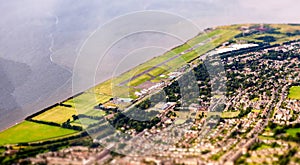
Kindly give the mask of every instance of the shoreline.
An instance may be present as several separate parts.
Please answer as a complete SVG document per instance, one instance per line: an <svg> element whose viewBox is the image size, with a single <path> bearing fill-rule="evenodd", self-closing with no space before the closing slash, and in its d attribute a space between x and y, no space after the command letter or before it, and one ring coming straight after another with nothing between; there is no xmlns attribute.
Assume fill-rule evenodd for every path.
<svg viewBox="0 0 300 165"><path fill-rule="evenodd" d="M4 128L5 129L1 129L0 132L7 130L12 127L23 122L27 119L31 117L44 112L45 111L49 110L49 109L58 105L61 103L71 99L78 96L91 89L95 87L111 80L115 78L117 78L131 71L139 66L148 62L158 57L164 56L166 53L170 52L175 49L181 46L198 36L204 33L206 34L206 29L213 29L213 30L224 27L225 26L215 26L217 27L207 28L203 29L203 32L200 32L195 36L183 43L179 45L177 45L168 50L162 54L154 57L149 60L148 60L133 67L121 73L117 76L108 78L102 81L101 81L95 85L90 87L88 87L77 94L73 95L72 94L68 97L66 99L62 99L61 101L54 103L49 106L46 106L45 108L38 110L35 112L19 120L14 124ZM234 24L230 25L226 25L225 27L238 26L249 25L247 24ZM270 25L290 25L288 24L267 24ZM248 24L251 25L256 25L254 24Z"/></svg>
<svg viewBox="0 0 300 165"><path fill-rule="evenodd" d="M62 99L61 101L51 104L48 106L28 115L15 124L9 126L2 130L0 130L0 132L2 132L9 129L14 126L23 122L27 119L38 114L40 114L60 104L61 103L80 95L84 93L89 90L90 90L99 85L104 84L112 80L120 77L129 73L140 66L144 64L146 64L150 61L156 59L165 55L170 52L174 53L173 54L175 57L176 55L177 54L172 51L176 50L176 48L180 48L182 46L186 44L192 47L194 45L191 45L187 44L187 43L196 38L198 37L196 36L206 35L207 39L208 39L212 38L207 36L208 32L212 32L218 29L222 29L224 28L223 24L222 26L217 26L205 28L201 31L191 38L187 40L183 43L178 44L180 45L175 45L168 50L148 60L138 64L139 65L134 66L119 74L118 76L106 78L106 79L92 86L88 87L80 92L74 95L71 94L70 96L65 99ZM236 24L233 24L231 25L224 26L227 27L236 26ZM241 25L243 24L239 24L237 25ZM177 69L179 67L178 65Z"/></svg>

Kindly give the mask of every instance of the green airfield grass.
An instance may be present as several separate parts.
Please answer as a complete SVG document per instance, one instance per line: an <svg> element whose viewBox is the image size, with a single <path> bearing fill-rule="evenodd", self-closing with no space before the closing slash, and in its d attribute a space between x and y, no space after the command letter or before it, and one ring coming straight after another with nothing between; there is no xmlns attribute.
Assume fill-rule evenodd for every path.
<svg viewBox="0 0 300 165"><path fill-rule="evenodd" d="M166 66L161 66L157 68L156 68L153 70L149 72L148 73L153 76L158 76L162 74L167 74L168 73L168 69L170 69Z"/></svg>
<svg viewBox="0 0 300 165"><path fill-rule="evenodd" d="M235 28L225 29L229 27L221 27L207 33L203 33L199 35L188 41L184 44L180 46L174 48L162 55L154 58L126 72L115 78L113 78L90 89L89 91L94 91L92 92L108 95L113 95L113 92L118 91L118 94L114 94L119 96L128 97L132 96L136 90L133 88L131 88L151 79L151 78L143 75L144 77L141 76L137 78L139 80L134 81L126 84L130 86L129 88L125 86L120 87L118 84L152 67L167 60L172 57L188 49L197 44L217 35L220 37L214 39L203 45L199 47L194 51L185 54L178 58L171 60L165 64L172 68L167 70L170 72L184 65L199 56L218 46L227 40L233 38L237 34L241 32ZM152 70L150 74L152 73L156 74L155 72L159 72L159 69L155 68L157 69ZM128 96L128 91L131 93ZM155 75L153 76L159 76Z"/></svg>
<svg viewBox="0 0 300 165"><path fill-rule="evenodd" d="M126 72L115 78L113 78L88 90L90 91L107 95L113 95L113 91L118 91L120 96L124 96L130 97L126 95L130 90L132 96L136 89L124 86L120 87L119 84L120 83L140 73L141 73L150 68L165 61L178 54L207 39L214 36L225 33L224 29L219 28L207 33L203 33L188 41L184 44L174 48L160 56L154 58ZM168 62L168 66L173 67L170 69L167 71L172 71L181 66L200 55L199 52L205 53L213 48L213 46L209 46L209 48L200 49L197 53L188 54L181 57L183 58L177 58ZM216 47L224 40L218 40L213 43ZM130 86L133 86L139 84L139 82L135 83L129 83ZM150 78L146 79L141 80L143 81L151 80ZM230 34L226 36L234 37ZM234 30L235 32L239 32L238 30ZM155 69L152 71L156 72ZM228 31L233 31L232 29Z"/></svg>
<svg viewBox="0 0 300 165"><path fill-rule="evenodd" d="M110 98L113 97L117 96L118 97L133 97L135 91L137 90L132 87L129 87L125 85L123 86L119 86L119 81L116 79L118 78L112 78L88 90L87 91L87 92L97 94L109 96Z"/></svg>
<svg viewBox="0 0 300 165"><path fill-rule="evenodd" d="M292 86L289 91L288 98L293 99L300 100L300 86Z"/></svg>
<svg viewBox="0 0 300 165"><path fill-rule="evenodd" d="M159 67L154 69L148 72L148 74L144 74L136 78L128 83L127 86L130 86L135 87L141 84L154 78L164 73L168 73L167 69L169 68L166 66L161 66ZM151 75L148 75L149 74ZM154 77L151 77L152 76Z"/></svg>
<svg viewBox="0 0 300 165"><path fill-rule="evenodd" d="M40 141L58 137L66 136L72 134L77 133L77 131L68 129L65 129L60 127L47 125L28 121L24 121L24 122L18 124L8 129L1 132L0 135L0 147L1 145L10 144L15 144L25 142L29 142Z"/></svg>
<svg viewBox="0 0 300 165"><path fill-rule="evenodd" d="M220 45L226 41L232 38L236 35L240 33L240 31L234 29L230 30L229 30L221 28L216 30L219 33L216 33L220 36L216 38L201 46L200 46L193 51L190 52L185 54L180 57L166 63L169 66L173 68L179 68L179 67L184 65L198 57L204 54Z"/></svg>
<svg viewBox="0 0 300 165"><path fill-rule="evenodd" d="M222 31L221 29L217 29L210 32L206 33L203 33L195 37L187 42L187 44L193 46L206 40L211 38L212 37L219 35L219 34L223 32Z"/></svg>
<svg viewBox="0 0 300 165"><path fill-rule="evenodd" d="M128 83L128 86L137 86L151 79L151 77L149 75L145 74L142 75L137 78L133 80Z"/></svg>
<svg viewBox="0 0 300 165"><path fill-rule="evenodd" d="M39 115L32 118L32 119L41 121L54 122L60 124L64 123L65 122L69 119L72 119L72 115L77 115L77 111L73 108L71 108L63 106L57 106Z"/></svg>

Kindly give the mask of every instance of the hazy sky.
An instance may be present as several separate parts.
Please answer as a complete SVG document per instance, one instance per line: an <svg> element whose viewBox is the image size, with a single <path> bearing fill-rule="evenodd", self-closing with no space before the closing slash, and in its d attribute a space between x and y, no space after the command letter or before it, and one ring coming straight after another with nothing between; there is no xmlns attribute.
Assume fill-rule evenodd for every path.
<svg viewBox="0 0 300 165"><path fill-rule="evenodd" d="M141 11L159 11L190 20L191 30L187 27L175 25L173 21L160 21L156 26L163 27L165 31L183 34L182 38L188 39L197 33L194 24L200 29L212 26L241 23L300 23L299 17L300 1L296 0L162 0L128 0L124 1L104 0L92 0L86 1L78 0L1 0L0 9L1 18L0 23L0 84L2 96L0 98L0 130L32 113L55 102L65 98L71 94L71 81L74 63L84 42L97 28L111 24L114 20L130 13ZM182 41L166 36L149 33L149 35L136 35L120 42L120 49L115 49L110 54L111 62L99 67L106 68L120 62L126 55L140 47L159 46L159 48L153 48L153 52L148 50L140 52L141 56L130 65L121 68L127 69L163 52ZM148 23L144 18L140 17L129 21L136 26ZM116 35L116 31L106 31L106 37ZM124 21L122 26L117 29L129 28ZM105 42L99 33L98 39ZM149 20L161 20L157 17ZM104 76L98 80L108 78ZM143 43L138 45L136 41ZM119 50L126 53L121 54Z"/></svg>

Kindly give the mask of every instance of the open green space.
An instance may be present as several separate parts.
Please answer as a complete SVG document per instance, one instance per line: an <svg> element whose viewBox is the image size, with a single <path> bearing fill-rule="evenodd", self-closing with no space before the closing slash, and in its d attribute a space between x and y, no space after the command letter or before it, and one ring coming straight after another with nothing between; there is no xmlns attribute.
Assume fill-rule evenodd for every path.
<svg viewBox="0 0 300 165"><path fill-rule="evenodd" d="M41 124L33 122L28 121L24 121L24 122L18 124L8 129L1 132L0 135L0 147L1 145L10 144L15 144L25 142L29 142L40 141L58 137L60 137L72 134L77 132L78 131L67 129L65 129L60 127L47 125L45 124Z"/></svg>
<svg viewBox="0 0 300 165"><path fill-rule="evenodd" d="M174 68L178 68L184 65L198 57L219 46L223 43L230 39L231 39L236 35L240 33L241 32L235 29L231 29L229 30L220 28L215 30L219 31L218 32L218 37L212 39L208 42L196 48L196 49L181 56L180 57L166 63L166 64L174 69Z"/></svg>
<svg viewBox="0 0 300 165"><path fill-rule="evenodd" d="M259 139L264 140L274 140L275 138L271 136L267 136L259 135L259 137L258 135Z"/></svg>
<svg viewBox="0 0 300 165"><path fill-rule="evenodd" d="M274 32L262 32L255 34L250 35L238 38L239 41L256 42L264 42L263 38L274 38L275 40L270 42L270 44L280 44L288 41L300 39L299 31L300 27L299 25L281 24L265 24L264 27L270 28L274 30ZM249 25L245 24L245 26L252 26L254 25ZM261 25L257 25L255 26L259 26Z"/></svg>
<svg viewBox="0 0 300 165"><path fill-rule="evenodd" d="M38 116L33 117L34 120L45 121L50 122L54 122L60 124L64 123L65 122L69 119L71 120L73 115L77 115L77 111L73 108L71 108L63 106L57 106L43 113L38 115Z"/></svg>
<svg viewBox="0 0 300 165"><path fill-rule="evenodd" d="M117 77L113 78L94 87L88 90L90 92L112 96L113 92L117 91L119 96L128 97L133 97L133 93L137 90L136 89L124 86L119 86L119 84L133 77L133 76L143 72L150 68L155 66L167 60L201 42L213 37L218 36L217 38L222 38L220 39L213 39L206 44L197 48L197 53L193 52L185 54L179 58L175 58L167 63L168 66L173 67L170 69L168 69L169 72L174 70L192 60L198 56L203 54L221 44L228 39L232 38L239 33L239 30L233 28L227 31L226 28L217 28L207 33L202 33L190 40L186 43L182 45L176 47L167 52L160 56L154 58L142 64L141 64ZM130 82L129 86L135 86L150 78L141 77L143 78L138 78L137 82ZM151 73L155 74L159 74L160 69L154 69ZM210 42L214 42L211 45Z"/></svg>
<svg viewBox="0 0 300 165"><path fill-rule="evenodd" d="M112 78L88 90L86 91L89 93L91 93L103 95L110 97L110 98L114 96L123 97L133 97L134 92L137 90L132 87L129 87L125 85L123 86L119 86L120 80L119 82L117 78ZM127 77L130 78L130 76Z"/></svg>
<svg viewBox="0 0 300 165"><path fill-rule="evenodd" d="M80 114L85 114L91 110L93 110L95 106L99 104L100 103L104 103L110 100L108 99L111 99L111 96L104 95L92 93L90 92L86 92L82 94L74 98L73 97L73 101L75 105L76 111Z"/></svg>
<svg viewBox="0 0 300 165"><path fill-rule="evenodd" d="M148 75L146 74L144 74L136 78L128 83L128 86L137 86L151 79L152 78Z"/></svg>
<svg viewBox="0 0 300 165"><path fill-rule="evenodd" d="M154 76L158 76L162 74L167 74L168 73L168 69L170 69L166 66L161 66L157 68L156 68L149 72L150 75Z"/></svg>
<svg viewBox="0 0 300 165"><path fill-rule="evenodd" d="M205 33L205 32L200 35L197 36L193 38L187 42L188 45L192 45L193 46L202 42L209 40L210 38L218 36L221 32L222 34L222 30L221 29L218 29L214 30L210 32Z"/></svg>
<svg viewBox="0 0 300 165"><path fill-rule="evenodd" d="M67 100L63 102L63 104L72 106L73 107L77 106L80 104L78 103L83 103L87 100L95 100L100 103L105 103L111 99L111 96L109 95L95 93L88 91L90 92L85 92L82 94L73 98Z"/></svg>
<svg viewBox="0 0 300 165"><path fill-rule="evenodd" d="M94 124L98 122L98 120L87 118L81 118L76 120L72 122L71 121L71 125L84 126L85 127L91 124Z"/></svg>
<svg viewBox="0 0 300 165"><path fill-rule="evenodd" d="M266 149L271 148L273 148L269 145L265 144L261 144L257 149L258 150Z"/></svg>
<svg viewBox="0 0 300 165"><path fill-rule="evenodd" d="M300 100L300 86L292 86L289 91L288 98L293 99L295 99Z"/></svg>
<svg viewBox="0 0 300 165"><path fill-rule="evenodd" d="M105 111L96 109L92 109L92 110L86 112L85 115L91 116L95 116L100 117L105 115L106 114Z"/></svg>
<svg viewBox="0 0 300 165"><path fill-rule="evenodd" d="M32 118L34 120L52 122L56 123L61 124L65 122L69 119L72 121L72 116L75 115L80 114L84 114L90 116L101 116L105 115L105 112L100 110L95 110L95 108L94 107L100 103L104 103L108 101L111 97L111 96L95 94L93 93L86 92L76 97L63 102L63 105L69 105L73 107L70 107L59 105L52 108Z"/></svg>
<svg viewBox="0 0 300 165"><path fill-rule="evenodd" d="M290 128L286 130L286 132L288 135L296 137L298 132L299 134L300 132L300 128Z"/></svg>

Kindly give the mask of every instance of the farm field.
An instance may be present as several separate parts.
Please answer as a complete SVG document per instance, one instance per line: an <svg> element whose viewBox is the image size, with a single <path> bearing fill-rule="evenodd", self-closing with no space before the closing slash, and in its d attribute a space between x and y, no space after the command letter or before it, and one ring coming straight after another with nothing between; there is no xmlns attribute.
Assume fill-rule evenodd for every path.
<svg viewBox="0 0 300 165"><path fill-rule="evenodd" d="M112 97L110 96L104 95L88 92L86 92L78 96L73 98L72 100L75 112L76 110L78 114L85 114L90 111L94 109L94 107L100 103L104 103L108 101Z"/></svg>
<svg viewBox="0 0 300 165"><path fill-rule="evenodd" d="M25 142L29 142L40 141L58 137L60 137L72 134L77 133L77 131L68 129L66 129L59 127L42 124L37 123L28 121L24 121L24 122L18 124L0 133L0 146L6 144L13 144Z"/></svg>
<svg viewBox="0 0 300 165"><path fill-rule="evenodd" d="M295 99L300 100L300 86L292 86L289 91L288 98L293 99Z"/></svg>
<svg viewBox="0 0 300 165"><path fill-rule="evenodd" d="M98 110L93 109L93 110L88 111L84 114L90 116L95 116L100 117L105 115L105 111L101 110L96 109Z"/></svg>
<svg viewBox="0 0 300 165"><path fill-rule="evenodd" d="M65 122L69 119L72 119L72 115L77 115L77 111L73 108L71 108L63 106L57 106L39 115L32 118L32 119L41 121L54 122L60 124L64 123Z"/></svg>
<svg viewBox="0 0 300 165"><path fill-rule="evenodd" d="M96 120L88 118L82 118L78 119L72 122L71 125L75 125L85 127L88 125L93 124L98 122L98 120Z"/></svg>

